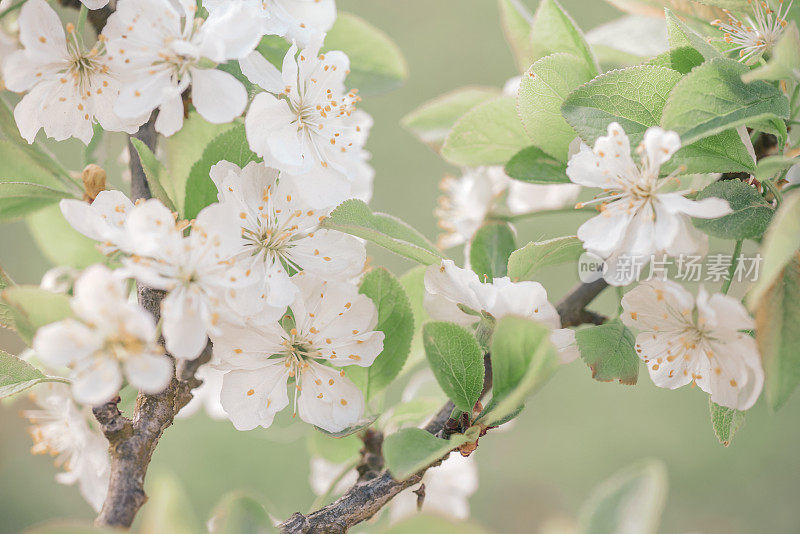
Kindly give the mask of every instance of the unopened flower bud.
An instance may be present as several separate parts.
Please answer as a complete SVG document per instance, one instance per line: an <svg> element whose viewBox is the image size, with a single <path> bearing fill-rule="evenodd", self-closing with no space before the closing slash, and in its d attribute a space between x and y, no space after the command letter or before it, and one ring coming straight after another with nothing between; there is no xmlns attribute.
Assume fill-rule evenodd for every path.
<svg viewBox="0 0 800 534"><path fill-rule="evenodd" d="M106 170L95 164L89 164L84 169L81 176L84 186L84 201L93 202L97 195L106 188Z"/></svg>

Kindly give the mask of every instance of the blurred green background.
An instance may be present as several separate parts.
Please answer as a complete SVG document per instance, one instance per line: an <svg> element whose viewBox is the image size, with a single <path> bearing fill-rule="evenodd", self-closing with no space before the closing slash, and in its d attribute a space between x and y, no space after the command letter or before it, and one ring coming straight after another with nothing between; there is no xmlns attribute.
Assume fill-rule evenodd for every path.
<svg viewBox="0 0 800 534"><path fill-rule="evenodd" d="M718 443L710 427L706 395L694 387L671 392L653 387L643 368L638 387L594 382L586 365L578 361L563 369L532 401L511 432L482 439L477 454L481 487L471 499L473 517L496 532L535 532L555 518L573 517L594 486L617 470L647 456L662 459L668 467L670 489L661 531L667 533L741 534L754 532L785 533L800 532L800 459L796 451L800 436L800 399L795 398L777 414L770 414L762 401L749 412L746 424L727 450ZM401 117L423 102L450 89L469 84L501 85L516 72L502 35L496 6L493 0L337 0L340 9L356 13L388 33L398 43L409 63L410 78L402 88L384 96L364 98L363 106L376 120L368 146L377 172L373 207L399 216L434 238L437 232L433 213L441 176L455 171L398 125ZM148 481L168 473L177 476L198 516L205 521L222 494L242 488L264 496L275 516L283 518L298 510L306 511L314 499L308 484L307 426L297 422L245 433L200 416L180 421L166 432L151 464ZM58 485L53 478L56 471L48 458L29 455L30 441L18 412L28 401L0 407L0 533L17 532L53 517L89 518L93 515L74 487ZM24 223L3 225L0 235L0 262L17 282L35 284L50 265L35 247ZM582 216L542 216L522 227L520 242L574 233ZM587 30L619 15L602 0L562 0L579 25ZM575 273L552 269L542 280L555 302L578 280ZM400 274L411 265L374 249L373 264L385 264ZM56 149L79 165L80 143L65 142ZM0 347L16 354L22 345L8 332L0 332ZM99 153L111 169L120 146ZM595 307L610 306L608 296Z"/></svg>

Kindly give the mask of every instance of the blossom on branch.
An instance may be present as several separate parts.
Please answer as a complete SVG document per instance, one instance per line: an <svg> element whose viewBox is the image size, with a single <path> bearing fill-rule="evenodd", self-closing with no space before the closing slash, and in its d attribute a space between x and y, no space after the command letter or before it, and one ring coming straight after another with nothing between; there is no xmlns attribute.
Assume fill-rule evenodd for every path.
<svg viewBox="0 0 800 534"><path fill-rule="evenodd" d="M27 92L14 110L15 119L22 137L32 144L39 129L44 129L47 136L59 141L75 136L87 145L93 136L93 124L97 121L106 131L123 131L134 134L147 117L141 109L124 117L119 116L112 110L120 89L119 77L121 73L110 60L104 40L100 39L92 49L86 51L73 25L68 23L66 35L56 12L43 0L28 0L21 9L19 20L21 42L24 48L8 56L2 63L3 78L7 89L18 92Z"/></svg>
<svg viewBox="0 0 800 534"><path fill-rule="evenodd" d="M117 394L122 385L123 374L134 387L149 393L159 393L167 386L173 374L173 364L157 344L156 325L151 315L138 305L129 301L129 293L124 282L105 266L96 265L87 269L75 283L74 295L70 304L75 317L43 326L36 332L32 347L42 362L52 367L69 367L72 381L72 393L76 401L93 406L109 401Z"/></svg>
<svg viewBox="0 0 800 534"><path fill-rule="evenodd" d="M496 278L490 283L481 283L477 274L470 270L459 268L450 260L443 260L441 265L432 265L427 268L424 279L425 288L424 307L432 319L452 322L463 325L473 325L482 320L481 314L487 314L496 320L508 315L522 316L541 323L552 329L550 340L558 350L561 363L568 363L574 360L579 354L575 341L574 331L561 327L561 322L555 307L548 301L547 292L540 283L532 281L512 282L508 277ZM473 313L468 313L464 308Z"/></svg>
<svg viewBox="0 0 800 534"><path fill-rule="evenodd" d="M252 161L243 169L227 161L222 161L211 168L211 177L219 192L218 197L221 204L230 207L238 215L243 240L239 258L253 273L254 278L262 282L260 291L251 294L256 298L264 294L267 305L283 310L294 301L297 291L290 276L296 272L304 271L327 279L350 280L362 272L366 259L366 248L359 239L341 232L319 228L319 224L335 206L315 210L305 201L296 183L288 178L279 178L279 172Z"/></svg>
<svg viewBox="0 0 800 534"><path fill-rule="evenodd" d="M667 178L659 180L660 169L680 147L679 134L656 127L648 129L637 152L642 161L638 165L631 156L629 138L618 123L608 125L608 135L599 137L593 149L585 146L568 162L567 175L573 182L587 187L601 188L605 191L593 201L580 204L600 203L600 214L586 222L578 229L578 237L584 244L586 250L605 260L608 268L604 275L606 281L613 285L627 285L635 277L636 269L622 269L624 261L648 259L654 254L689 255L705 252L708 237L692 226L691 217L710 219L732 213L727 200L712 197L697 201L689 200L684 196L691 191L665 192L659 191L672 180L677 180L674 173Z"/></svg>
<svg viewBox="0 0 800 534"><path fill-rule="evenodd" d="M624 295L621 303L625 313L621 316L624 323L640 332L636 339L636 350L647 365L653 382L659 387L674 389L693 382L710 395L713 402L719 405L740 410L750 409L760 395L764 382L764 373L755 339L748 332L755 328L754 321L739 300L719 293L710 295L701 287L696 299L675 281L654 281L644 282Z"/></svg>
<svg viewBox="0 0 800 534"><path fill-rule="evenodd" d="M287 380L294 378L294 413L307 422L330 432L338 432L356 424L363 415L364 407L363 393L345 376L345 371L334 368L352 365L369 367L383 349L384 333L374 330L378 319L376 307L370 299L358 292L358 287L348 283L324 280L309 274L299 273L292 278L299 291L290 312L282 322L250 322L244 325L222 324L218 335L213 336L215 354L220 360L219 368L227 371L223 379L221 402L237 430L249 430L258 426L269 427L275 415L289 404Z"/></svg>
<svg viewBox="0 0 800 534"><path fill-rule="evenodd" d="M211 13L224 9L237 2L250 5L256 7L262 24L261 31L267 35L279 35L304 45L314 38L322 37L333 25L336 18L336 9L335 0L203 0L203 6Z"/></svg>
<svg viewBox="0 0 800 534"><path fill-rule="evenodd" d="M738 51L741 62L750 62L757 59L765 52L773 47L778 41L788 23L787 18L792 6L793 0L748 0L753 9L753 15L745 17L741 20L734 15L730 10L724 10L729 20L723 21L718 19L710 23L725 32L723 38L724 42L733 45L730 51ZM777 3L777 11L772 9L772 3Z"/></svg>
<svg viewBox="0 0 800 534"><path fill-rule="evenodd" d="M266 90L255 96L245 118L246 133L251 149L264 159L266 164L283 172L283 176L297 182L298 188L312 207L319 208L337 204L350 197L370 197L372 174L365 166L366 155L363 149L373 119L355 107L360 98L356 90L346 91L344 81L349 69L349 58L342 52L333 50L320 55L321 40L317 39L299 52L295 43L291 46L283 61L282 72L278 70L257 51L240 61L242 71L249 80Z"/></svg>
<svg viewBox="0 0 800 534"><path fill-rule="evenodd" d="M180 11L171 2L160 0L120 0L103 31L107 39L108 60L121 74L123 85L113 111L122 117L148 116L156 107L160 110L155 123L155 130L168 137L182 128L184 116L183 93L191 87L191 100L200 115L210 123L228 123L241 114L247 105L247 93L243 85L232 75L215 68L216 64L245 57L256 47L262 36L255 7L237 3L214 13L206 20L196 17L197 4L190 0L179 0Z"/></svg>

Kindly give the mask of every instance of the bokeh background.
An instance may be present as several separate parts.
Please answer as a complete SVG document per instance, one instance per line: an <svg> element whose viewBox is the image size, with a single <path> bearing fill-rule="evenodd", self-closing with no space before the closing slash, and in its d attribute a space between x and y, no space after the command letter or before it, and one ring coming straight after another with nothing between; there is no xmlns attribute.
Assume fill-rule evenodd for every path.
<svg viewBox="0 0 800 534"><path fill-rule="evenodd" d="M718 443L710 427L706 395L694 387L671 391L654 388L643 368L637 387L594 382L586 365L579 361L564 368L528 405L511 432L482 439L477 454L481 487L471 499L472 517L497 533L536 532L561 518L573 518L593 487L615 471L643 458L659 458L667 465L670 487L661 532L671 533L742 534L755 532L784 533L800 532L800 454L800 398L794 398L778 414L771 414L761 401L748 413L746 424L727 450ZM400 127L399 119L421 103L452 88L472 84L500 86L516 72L500 28L497 8L493 0L337 0L339 9L356 13L388 33L400 47L408 61L410 76L405 86L387 95L364 98L363 107L376 118L369 144L377 174L373 207L393 213L435 238L437 230L433 213L441 176L456 171ZM200 416L180 421L166 432L150 464L149 483L163 476L174 476L186 493L189 505L203 522L222 495L242 488L263 496L274 516L287 517L296 510L306 511L314 499L308 483L307 425L285 422L270 429L239 433L229 424ZM14 533L55 517L92 518L92 512L74 488L54 483L55 469L48 458L29 455L31 441L18 414L28 401L0 406L0 533ZM37 249L24 222L0 226L0 263L18 283L37 283L51 264ZM520 227L520 243L573 233L582 219L581 215L542 216ZM602 0L561 0L581 27L587 30L620 15ZM578 281L575 273L553 268L542 276L554 302ZM401 273L412 265L375 249L372 261ZM80 169L81 144L66 141L54 149ZM108 169L114 169L121 144L113 144L98 152ZM0 332L0 348L17 354L22 344L9 332ZM612 305L608 296L595 305L601 310Z"/></svg>

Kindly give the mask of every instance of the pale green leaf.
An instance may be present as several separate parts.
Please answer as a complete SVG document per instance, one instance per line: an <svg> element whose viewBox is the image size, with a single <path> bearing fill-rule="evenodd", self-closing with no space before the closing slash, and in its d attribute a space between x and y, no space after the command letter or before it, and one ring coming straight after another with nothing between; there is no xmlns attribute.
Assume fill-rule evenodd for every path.
<svg viewBox="0 0 800 534"><path fill-rule="evenodd" d="M72 315L68 296L47 291L35 286L12 286L4 289L0 295L0 301L9 307L12 313L15 327L21 338L30 346L33 336L37 329L47 324L64 319Z"/></svg>
<svg viewBox="0 0 800 534"><path fill-rule="evenodd" d="M507 223L491 222L485 224L479 228L472 239L469 251L471 268L478 275L481 280L488 281L506 276L509 257L516 247L514 234Z"/></svg>
<svg viewBox="0 0 800 534"><path fill-rule="evenodd" d="M635 385L638 379L640 359L635 349L635 337L620 321L616 320L608 323L583 329L576 332L576 338L582 359L588 365L592 372L592 378L598 381L607 382L617 380L622 384Z"/></svg>
<svg viewBox="0 0 800 534"><path fill-rule="evenodd" d="M691 46L683 46L678 48L674 48L656 56L647 62L648 65L660 66L672 69L682 74L686 74L696 67L703 63L705 60L701 53Z"/></svg>
<svg viewBox="0 0 800 534"><path fill-rule="evenodd" d="M259 160L258 156L250 150L246 136L244 124L240 124L224 132L216 137L207 144L200 159L193 165L186 183L186 196L184 206L184 218L193 219L205 207L217 201L217 189L210 177L210 168L224 159L241 167L245 166L250 162Z"/></svg>
<svg viewBox="0 0 800 534"><path fill-rule="evenodd" d="M633 465L620 471L594 489L591 496L582 507L579 516L577 534L618 534L622 533L655 534L659 529L661 516L665 504L668 486L666 468L660 461L648 460Z"/></svg>
<svg viewBox="0 0 800 534"><path fill-rule="evenodd" d="M340 204L320 225L324 228L338 230L367 240L386 248L391 251L426 265L440 262L443 258L440 252L421 234L403 221L387 214L375 213L361 200L351 199Z"/></svg>
<svg viewBox="0 0 800 534"><path fill-rule="evenodd" d="M690 47L695 49L702 55L704 59L709 60L722 57L722 54L702 36L690 28L682 21L669 9L665 9L665 13L667 24L668 39L671 49L676 49L684 47Z"/></svg>
<svg viewBox="0 0 800 534"><path fill-rule="evenodd" d="M424 306L424 298L425 292L424 281L424 277L427 267L423 265L418 265L409 270L400 277L400 281L409 299L414 316L415 324L415 331L411 345L410 354L405 367L406 370L425 359L423 342L422 337L422 326L429 318Z"/></svg>
<svg viewBox="0 0 800 534"><path fill-rule="evenodd" d="M47 379L43 373L28 363L12 355L0 350L0 399L13 395L31 387Z"/></svg>
<svg viewBox="0 0 800 534"><path fill-rule="evenodd" d="M428 361L441 388L461 411L471 413L481 394L484 380L483 354L473 334L460 325L444 322L428 322L423 327L423 341Z"/></svg>
<svg viewBox="0 0 800 534"><path fill-rule="evenodd" d="M576 138L576 132L564 119L560 111L562 103L577 87L591 80L595 76L591 67L582 59L570 54L559 53L542 58L535 62L523 76L517 98L517 108L524 127L533 145L562 162L566 162L570 143Z"/></svg>
<svg viewBox="0 0 800 534"><path fill-rule="evenodd" d="M638 145L649 127L658 125L670 92L681 77L680 73L667 68L654 66L638 66L610 72L602 75L576 90L567 98L562 107L562 112L567 121L580 135L584 141L593 145L598 137L607 135L607 127L612 122L618 122L629 136L632 146Z"/></svg>
<svg viewBox="0 0 800 534"><path fill-rule="evenodd" d="M399 48L386 34L358 16L340 11L334 25L325 37L325 50L340 50L345 52L350 60L350 72L345 80L348 88L356 88L364 94L388 91L399 87L408 76L408 66Z"/></svg>
<svg viewBox="0 0 800 534"><path fill-rule="evenodd" d="M583 243L575 236L566 236L539 242L531 242L511 254L508 261L508 275L513 281L536 280L535 274L543 267L577 261L584 252Z"/></svg>
<svg viewBox="0 0 800 534"><path fill-rule="evenodd" d="M769 60L763 65L743 75L743 80L748 83L757 80L772 80L795 79L800 78L800 33L796 24L793 20L784 31L780 39L772 50Z"/></svg>
<svg viewBox="0 0 800 534"><path fill-rule="evenodd" d="M501 95L501 91L495 88L483 87L464 87L447 93L425 103L404 117L400 123L423 142L430 145L435 149L439 149L450 131L459 118L478 105L493 99Z"/></svg>
<svg viewBox="0 0 800 534"><path fill-rule="evenodd" d="M340 464L350 461L359 457L359 450L363 447L363 443L357 435L352 435L340 438L332 438L320 432L308 432L307 448L310 455L323 458L333 463Z"/></svg>
<svg viewBox="0 0 800 534"><path fill-rule="evenodd" d="M130 140L138 155L151 193L153 197L159 200L172 211L176 210L174 199L170 198L165 189L163 184L169 180L167 171L163 164L159 161L150 149L140 140L132 136Z"/></svg>
<svg viewBox="0 0 800 534"><path fill-rule="evenodd" d="M745 422L745 412L717 405L709 399L709 405L712 427L717 438L723 446L728 447L735 434Z"/></svg>
<svg viewBox="0 0 800 534"><path fill-rule="evenodd" d="M208 524L210 534L266 534L278 531L274 526L269 514L262 504L255 498L242 492L234 492L226 495L216 507Z"/></svg>
<svg viewBox="0 0 800 534"><path fill-rule="evenodd" d="M534 62L530 46L529 39L533 17L520 0L497 0L500 13L501 24L505 38L512 52L519 72L524 72Z"/></svg>
<svg viewBox="0 0 800 534"><path fill-rule="evenodd" d="M720 218L712 219L693 218L694 225L705 233L717 237L736 240L747 239L755 239L761 237L768 227L774 211L764 198L757 192L755 188L739 180L734 179L714 182L698 193L696 199L700 200L711 197L721 198L728 201L733 212Z"/></svg>
<svg viewBox="0 0 800 534"><path fill-rule="evenodd" d="M729 129L774 117L787 118L789 113L789 105L787 99L779 89L765 82L758 81L747 84L741 80L741 75L748 71L747 67L735 61L721 58L717 58L706 62L695 69L675 85L663 110L661 125L666 129L673 130L679 133L684 144L688 144L702 138L717 134Z"/></svg>
<svg viewBox="0 0 800 534"><path fill-rule="evenodd" d="M505 167L506 174L512 178L525 182L539 184L571 183L566 174L566 165L550 156L535 146L531 146L520 151L509 160Z"/></svg>
<svg viewBox="0 0 800 534"><path fill-rule="evenodd" d="M699 174L745 172L750 173L755 172L755 162L736 130L730 129L716 135L703 138L678 150L662 168L662 173L671 173L683 164L684 168L679 174Z"/></svg>
<svg viewBox="0 0 800 534"><path fill-rule="evenodd" d="M756 310L756 336L765 372L764 392L769 405L773 410L777 410L784 404L800 382L800 327L800 256L796 253L773 285L766 290Z"/></svg>
<svg viewBox="0 0 800 534"><path fill-rule="evenodd" d="M378 322L374 330L384 332L383 350L371 366L367 367L352 366L348 371L348 376L364 393L367 400L388 386L399 374L408 357L414 332L414 316L406 293L397 278L384 268L377 268L366 274L360 284L359 292L370 298L374 303L378 311Z"/></svg>
<svg viewBox="0 0 800 534"><path fill-rule="evenodd" d="M148 504L142 509L140 532L147 533L194 534L199 534L207 532L199 520L185 491L177 477L170 475L161 475L160 477L150 480L148 487Z"/></svg>
<svg viewBox="0 0 800 534"><path fill-rule="evenodd" d="M40 210L59 201L63 198L71 198L71 194L64 191L33 183L25 182L0 182L0 221L8 221L20 218Z"/></svg>
<svg viewBox="0 0 800 534"><path fill-rule="evenodd" d="M558 368L559 360L555 349L549 340L550 329L542 324L526 318L514 316L507 316L500 319L497 323L492 337L490 350L493 376L492 401L480 419L490 425L498 423L519 410L526 398L541 386Z"/></svg>
<svg viewBox="0 0 800 534"><path fill-rule="evenodd" d="M532 54L532 59L536 60L558 52L565 52L581 58L593 73L600 71L596 59L582 32L557 0L541 0L535 14L530 33L530 50Z"/></svg>
<svg viewBox="0 0 800 534"><path fill-rule="evenodd" d="M772 180L780 173L795 165L800 164L800 158L796 157L792 158L783 156L769 156L759 160L757 166L755 173L755 176L758 181Z"/></svg>
<svg viewBox="0 0 800 534"><path fill-rule="evenodd" d="M75 230L65 219L58 205L50 205L26 217L26 223L36 244L44 256L55 265L66 265L78 269L83 269L93 264L105 261L105 256L98 250L96 242Z"/></svg>
<svg viewBox="0 0 800 534"><path fill-rule="evenodd" d="M406 428L388 436L383 443L383 451L386 465L394 479L401 481L445 456L452 450L469 441L474 441L477 437L477 433L455 434L451 435L449 439L440 439L420 428Z"/></svg>
<svg viewBox="0 0 800 534"><path fill-rule="evenodd" d="M441 150L441 154L446 160L455 165L473 166L505 164L512 156L530 144L528 137L517 114L515 100L512 96L498 98L476 106L458 120L448 135Z"/></svg>

